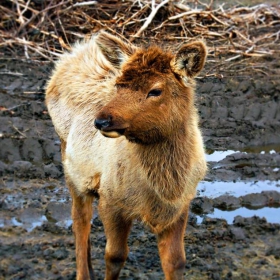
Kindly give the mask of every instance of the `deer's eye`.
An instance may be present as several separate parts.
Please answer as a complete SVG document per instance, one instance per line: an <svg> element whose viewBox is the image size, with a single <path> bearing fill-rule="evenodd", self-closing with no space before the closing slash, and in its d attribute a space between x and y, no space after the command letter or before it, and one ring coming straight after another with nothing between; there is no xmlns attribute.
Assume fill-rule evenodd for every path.
<svg viewBox="0 0 280 280"><path fill-rule="evenodd" d="M152 97L157 97L161 95L162 93L163 92L159 89L155 89L151 90L148 94L147 98Z"/></svg>

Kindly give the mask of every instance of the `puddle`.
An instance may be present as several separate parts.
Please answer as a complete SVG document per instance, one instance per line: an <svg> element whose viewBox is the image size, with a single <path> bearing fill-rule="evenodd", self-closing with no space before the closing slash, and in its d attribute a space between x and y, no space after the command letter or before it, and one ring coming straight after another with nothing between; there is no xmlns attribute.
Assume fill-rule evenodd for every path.
<svg viewBox="0 0 280 280"><path fill-rule="evenodd" d="M239 152L248 153L263 154L267 153L271 154L278 153L280 152L280 144L272 144L274 145L259 146L247 147L242 149L236 150L216 151L217 150L206 149L206 159L208 162L213 161L215 162L223 160L226 156Z"/></svg>
<svg viewBox="0 0 280 280"><path fill-rule="evenodd" d="M263 191L267 191L274 190L280 192L280 182L276 181L269 181L247 182L242 181L232 182L220 182L216 181L212 182L203 181L199 183L197 190L200 197L201 196L207 196L205 197L214 198L226 194L232 195L237 197L252 193L259 193Z"/></svg>
<svg viewBox="0 0 280 280"><path fill-rule="evenodd" d="M225 157L231 154L238 152L238 151L231 150L223 151L212 151L208 150L206 156L207 163L208 162L213 161L215 162L223 160Z"/></svg>
<svg viewBox="0 0 280 280"><path fill-rule="evenodd" d="M11 220L11 224L15 226L21 226L24 224L18 221L17 220L14 216Z"/></svg>
<svg viewBox="0 0 280 280"><path fill-rule="evenodd" d="M204 217L217 218L224 219L226 220L228 224L232 224L235 217L239 215L243 217L247 218L255 216L262 218L264 217L267 221L267 222L274 223L280 223L280 208L266 207L259 209L248 209L244 207L242 207L232 211L225 211L215 208L214 212L210 214L200 216L196 216L197 218L197 224L201 224Z"/></svg>
<svg viewBox="0 0 280 280"><path fill-rule="evenodd" d="M260 193L263 191L276 191L280 192L280 182L276 181L269 181L247 182L240 181L234 182L210 182L202 181L197 188L199 196L204 196L210 198L215 198L225 194L234 196L238 197L253 193ZM233 210L222 210L215 208L213 213L205 215L197 216L197 222L200 224L205 216L212 218L219 218L224 219L230 224L232 224L235 217L239 215L243 217L251 217L255 215L261 218L264 217L268 222L275 223L280 223L280 208L269 207L265 207L258 209L250 209L243 207Z"/></svg>
<svg viewBox="0 0 280 280"><path fill-rule="evenodd" d="M67 229L68 227L69 229L70 225L71 227L73 222L72 219L68 219L66 220L60 221L56 223L57 226Z"/></svg>
<svg viewBox="0 0 280 280"><path fill-rule="evenodd" d="M15 222L19 222L21 224L14 223L14 225L23 227L24 228L29 232L33 230L35 227L40 226L46 221L47 221L47 219L43 212L43 210L39 210L34 208L25 208L27 209L23 209L18 218L19 219L11 219Z"/></svg>
<svg viewBox="0 0 280 280"><path fill-rule="evenodd" d="M45 217L44 215L35 220L30 223L27 223L22 226L24 228L29 232L31 231L38 226L40 226L46 221L47 221L46 215Z"/></svg>
<svg viewBox="0 0 280 280"><path fill-rule="evenodd" d="M44 215L34 218L27 220L20 220L20 219L16 217L8 218L9 217L4 218L0 218L0 228L2 228L8 226L12 226L21 227L25 229L29 232L30 232L38 226L40 226L45 222L52 222L56 224L58 226L66 229L70 227L72 224L72 219L62 220L57 222L53 221L49 221L45 215Z"/></svg>
<svg viewBox="0 0 280 280"><path fill-rule="evenodd" d="M280 152L280 144L272 144L274 145L259 146L247 147L243 149L242 149L239 151L250 153L270 153Z"/></svg>
<svg viewBox="0 0 280 280"><path fill-rule="evenodd" d="M21 227L25 229L29 232L30 232L38 226L41 226L47 219L45 215L41 215L43 216L34 217L28 220L26 219L20 220L16 217L8 218L0 218L0 227L2 228L6 226L12 226Z"/></svg>

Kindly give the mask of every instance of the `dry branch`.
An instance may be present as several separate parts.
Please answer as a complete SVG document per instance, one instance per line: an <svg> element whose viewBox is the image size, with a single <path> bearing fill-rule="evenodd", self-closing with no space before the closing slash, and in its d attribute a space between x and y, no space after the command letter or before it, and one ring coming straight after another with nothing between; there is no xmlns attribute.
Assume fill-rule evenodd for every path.
<svg viewBox="0 0 280 280"><path fill-rule="evenodd" d="M40 59L55 60L65 50L70 48L71 44L77 40L88 38L102 28L138 43L148 44L157 40L174 45L197 37L206 39L210 50L209 61L218 61L222 57L225 64L231 61L239 62L246 58L271 55L276 52L280 53L279 39L280 35L280 5L261 4L250 7L244 6L225 8L225 4L213 7L213 1L190 1L130 0L126 1L116 0L104 1L60 0L33 1L29 0L5 0L0 2L0 55L7 53L33 59ZM145 37L141 36L145 30Z"/></svg>
<svg viewBox="0 0 280 280"><path fill-rule="evenodd" d="M152 7L152 11L149 16L146 20L144 24L137 32L134 36L135 37L139 37L146 28L147 30L147 28L155 16L159 9L169 2L169 0L166 0L162 2L155 7L155 2L156 1L152 0L151 7Z"/></svg>

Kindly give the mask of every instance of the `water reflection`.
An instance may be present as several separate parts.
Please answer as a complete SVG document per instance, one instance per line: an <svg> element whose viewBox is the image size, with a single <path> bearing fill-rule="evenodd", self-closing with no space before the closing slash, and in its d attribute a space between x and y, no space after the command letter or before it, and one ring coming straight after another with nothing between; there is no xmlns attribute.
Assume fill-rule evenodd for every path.
<svg viewBox="0 0 280 280"><path fill-rule="evenodd" d="M243 148L241 148L237 150L232 149L232 150L217 151L217 150L206 149L206 160L209 161L215 161L215 162L223 160L226 156L230 155L237 152L252 153L257 154L261 154L270 153L268 154L280 153L280 144L271 144L273 145L259 146L255 146Z"/></svg>
<svg viewBox="0 0 280 280"><path fill-rule="evenodd" d="M223 160L225 157L234 153L238 151L231 150L223 151L209 151L209 149L207 155L206 153L206 158L207 162L214 161L216 162L219 161Z"/></svg>
<svg viewBox="0 0 280 280"><path fill-rule="evenodd" d="M264 207L260 209L248 209L244 207L242 207L235 210L229 211L225 211L218 209L215 208L214 212L210 214L205 215L197 216L197 223L199 223L200 224L205 216L212 218L217 218L226 220L228 224L232 224L235 217L239 215L243 217L247 218L255 216L262 218L264 217L267 221L267 222L274 223L280 223L280 208L266 207Z"/></svg>
<svg viewBox="0 0 280 280"><path fill-rule="evenodd" d="M210 198L214 198L226 194L232 195L237 197L245 195L251 193L259 193L263 191L267 191L274 190L280 192L280 182L276 181L271 181L265 180L267 181L247 182L249 181L225 182L221 182L217 181L211 182L203 181L199 183L197 190L199 196L205 196Z"/></svg>

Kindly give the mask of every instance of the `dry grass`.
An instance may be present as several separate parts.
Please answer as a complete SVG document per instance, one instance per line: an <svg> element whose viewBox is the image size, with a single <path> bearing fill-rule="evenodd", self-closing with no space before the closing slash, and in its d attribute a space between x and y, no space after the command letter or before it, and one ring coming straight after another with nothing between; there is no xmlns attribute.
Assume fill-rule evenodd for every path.
<svg viewBox="0 0 280 280"><path fill-rule="evenodd" d="M206 40L210 50L209 62L215 62L213 67L206 75L218 75L216 70L229 61L232 69L235 62L239 65L242 60L253 57L271 56L279 52L280 20L280 5L259 4L251 7L243 6L232 6L226 8L224 3L214 7L212 1L206 4L199 1L155 1L136 0L120 1L116 0L102 1L44 0L2 0L0 6L0 52L18 57L49 60L53 61L65 50L69 49L74 41L85 38L102 29L137 43L147 44L160 42L165 45L175 46L196 38L202 38ZM254 68L259 68L254 63ZM265 72L264 68L259 70Z"/></svg>

